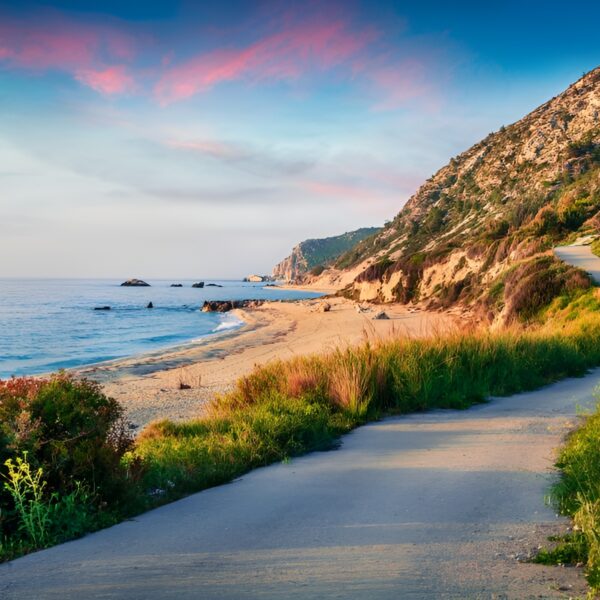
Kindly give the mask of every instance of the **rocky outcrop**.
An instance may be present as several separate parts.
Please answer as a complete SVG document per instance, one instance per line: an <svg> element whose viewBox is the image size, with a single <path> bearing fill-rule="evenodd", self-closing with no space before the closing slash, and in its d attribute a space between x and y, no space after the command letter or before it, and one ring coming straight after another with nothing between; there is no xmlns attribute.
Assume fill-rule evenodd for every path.
<svg viewBox="0 0 600 600"><path fill-rule="evenodd" d="M191 287L194 288L204 288L204 282L195 282L197 283L193 283Z"/></svg>
<svg viewBox="0 0 600 600"><path fill-rule="evenodd" d="M262 300L225 300L221 301L205 301L202 307L202 312L227 312L234 309L256 308L262 305L266 301Z"/></svg>
<svg viewBox="0 0 600 600"><path fill-rule="evenodd" d="M170 287L175 288L180 288L184 286L181 284L171 284Z"/></svg>
<svg viewBox="0 0 600 600"><path fill-rule="evenodd" d="M142 280L133 278L126 281L119 285L122 285L120 286L133 287L150 287L150 284Z"/></svg>
<svg viewBox="0 0 600 600"><path fill-rule="evenodd" d="M273 277L266 275L250 274L252 275L249 275L242 280L245 282L268 282L273 281Z"/></svg>
<svg viewBox="0 0 600 600"><path fill-rule="evenodd" d="M381 228L362 228L355 231L345 233L341 235L326 238L305 240L293 248L292 253L286 258L274 267L272 275L275 280L296 281L311 271L316 275L320 275L323 270L345 252L362 240L379 232Z"/></svg>

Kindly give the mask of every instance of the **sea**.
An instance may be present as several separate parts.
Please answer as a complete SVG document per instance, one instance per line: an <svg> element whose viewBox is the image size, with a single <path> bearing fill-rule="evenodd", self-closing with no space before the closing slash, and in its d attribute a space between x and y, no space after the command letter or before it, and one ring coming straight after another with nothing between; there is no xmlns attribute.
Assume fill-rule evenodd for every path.
<svg viewBox="0 0 600 600"><path fill-rule="evenodd" d="M192 283L200 280L146 280L152 287L121 287L121 280L96 279L0 279L0 378L44 373L103 362L182 345L240 327L243 323L232 313L202 313L201 308L205 300L234 300L247 299L288 300L319 297L319 294L267 286L263 283L253 283L229 280L205 280L205 288L191 288ZM93 310L103 306L110 306L111 310ZM171 287L171 283L181 283L183 287ZM154 308L146 308L151 301ZM208 286L212 283L222 287Z"/></svg>

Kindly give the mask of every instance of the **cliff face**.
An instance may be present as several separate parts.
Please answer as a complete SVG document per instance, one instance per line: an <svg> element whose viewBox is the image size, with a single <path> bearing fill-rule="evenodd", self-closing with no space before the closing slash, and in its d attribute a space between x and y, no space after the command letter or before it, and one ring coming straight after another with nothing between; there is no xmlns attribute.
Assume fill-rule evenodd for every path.
<svg viewBox="0 0 600 600"><path fill-rule="evenodd" d="M339 258L332 269L322 275L329 280L347 281L343 274L358 273L344 293L357 299L377 301L425 302L433 306L445 306L458 302L491 305L490 289L497 286L496 310L502 311L506 302L506 271L517 263L547 253L555 243L575 238L578 234L598 231L600 224L600 67L586 75L562 93L514 124L502 128L450 161L421 187L391 223L376 235L362 241Z"/></svg>
<svg viewBox="0 0 600 600"><path fill-rule="evenodd" d="M327 266L349 249L362 240L379 232L381 228L363 228L337 236L319 239L310 239L303 242L294 247L290 255L273 268L273 278L289 281L297 281L312 270Z"/></svg>

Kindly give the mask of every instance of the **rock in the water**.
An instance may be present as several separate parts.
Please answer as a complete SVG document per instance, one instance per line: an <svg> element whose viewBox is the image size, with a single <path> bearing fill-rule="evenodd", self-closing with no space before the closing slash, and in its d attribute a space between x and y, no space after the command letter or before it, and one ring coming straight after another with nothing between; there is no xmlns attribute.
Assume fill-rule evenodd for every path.
<svg viewBox="0 0 600 600"><path fill-rule="evenodd" d="M121 284L121 286L136 287L150 287L150 284L142 280L133 278L126 281Z"/></svg>
<svg viewBox="0 0 600 600"><path fill-rule="evenodd" d="M103 306L99 307L94 307L94 310L97 311L106 311L111 310L111 307L109 306Z"/></svg>
<svg viewBox="0 0 600 600"><path fill-rule="evenodd" d="M206 284L206 287L219 287L219 288L223 287L222 285L213 283L208 283L210 284Z"/></svg>
<svg viewBox="0 0 600 600"><path fill-rule="evenodd" d="M385 320L389 319L389 317L385 311L378 311L373 317L374 320Z"/></svg>
<svg viewBox="0 0 600 600"><path fill-rule="evenodd" d="M264 300L224 300L222 301L205 301L202 307L202 312L226 312L238 308L256 308L263 304Z"/></svg>
<svg viewBox="0 0 600 600"><path fill-rule="evenodd" d="M204 282L195 282L197 283L193 283L191 287L194 288L204 288Z"/></svg>
<svg viewBox="0 0 600 600"><path fill-rule="evenodd" d="M181 284L171 284L170 287L179 288L183 287L183 285Z"/></svg>
<svg viewBox="0 0 600 600"><path fill-rule="evenodd" d="M147 306L148 309L150 309L154 308L153 303L154 302L149 302Z"/></svg>

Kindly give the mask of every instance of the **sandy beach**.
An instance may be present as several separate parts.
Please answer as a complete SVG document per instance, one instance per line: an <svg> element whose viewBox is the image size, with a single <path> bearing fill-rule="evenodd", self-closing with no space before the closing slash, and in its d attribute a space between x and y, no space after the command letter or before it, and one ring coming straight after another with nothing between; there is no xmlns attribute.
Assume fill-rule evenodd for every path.
<svg viewBox="0 0 600 600"><path fill-rule="evenodd" d="M254 366L299 355L329 351L341 346L359 343L368 338L373 339L402 335L417 337L432 335L452 328L462 316L460 312L436 313L400 305L385 305L388 320L374 320L373 316L380 309L375 306L364 312L358 312L355 303L342 298L327 299L331 307L329 312L320 312L321 300L307 300L292 302L270 302L251 310L240 310L235 312L245 323L239 329L172 349L79 369L75 372L100 382L107 393L122 403L130 420L139 428L156 419L166 418L181 420L201 415L204 406L216 394L228 391L239 377L251 371ZM190 385L190 389L180 389L180 383Z"/></svg>

